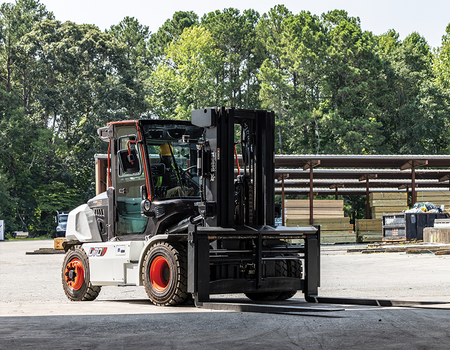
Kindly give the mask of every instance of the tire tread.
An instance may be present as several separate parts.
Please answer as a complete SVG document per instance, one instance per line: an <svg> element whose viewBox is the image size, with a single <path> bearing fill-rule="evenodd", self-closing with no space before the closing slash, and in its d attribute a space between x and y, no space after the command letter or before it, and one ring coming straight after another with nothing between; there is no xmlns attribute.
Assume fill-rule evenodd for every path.
<svg viewBox="0 0 450 350"><path fill-rule="evenodd" d="M99 294L101 290L101 286L93 286L90 281L89 264L89 260L87 255L83 248L79 245L73 245L67 252L64 261L61 274L62 280L63 289L65 294L69 300L74 301L92 301L96 299ZM65 282L65 275L64 277L65 268L68 262L66 260L69 255L73 255L75 257L81 258L80 260L82 261L84 270L87 271L87 275L85 272L85 278L86 288L81 296L75 297Z"/></svg>

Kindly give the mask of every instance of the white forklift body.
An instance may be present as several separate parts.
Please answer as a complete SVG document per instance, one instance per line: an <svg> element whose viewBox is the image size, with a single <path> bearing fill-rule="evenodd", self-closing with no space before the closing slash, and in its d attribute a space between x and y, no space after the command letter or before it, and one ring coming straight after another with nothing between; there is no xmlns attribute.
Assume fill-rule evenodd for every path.
<svg viewBox="0 0 450 350"><path fill-rule="evenodd" d="M89 208L88 204L83 204L78 207L70 212L68 218L66 233L66 240L71 241L76 240L82 243L93 242L101 242L102 240L98 229L97 224L96 218L93 210Z"/></svg>
<svg viewBox="0 0 450 350"><path fill-rule="evenodd" d="M160 235L153 239L142 241L114 241L102 242L95 218L94 212L88 205L84 204L71 211L69 214L66 236L68 241L79 241L89 260L90 279L93 286L120 285L131 285L136 286L143 285L141 275L141 271L139 267L143 265L144 254L147 250L145 248L156 240L162 240L167 238L167 235Z"/></svg>

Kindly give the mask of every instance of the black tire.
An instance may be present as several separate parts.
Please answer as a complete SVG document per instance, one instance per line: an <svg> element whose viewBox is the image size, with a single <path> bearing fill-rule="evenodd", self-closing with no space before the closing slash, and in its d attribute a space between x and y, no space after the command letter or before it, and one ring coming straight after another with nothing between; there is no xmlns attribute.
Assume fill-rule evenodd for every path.
<svg viewBox="0 0 450 350"><path fill-rule="evenodd" d="M284 276L300 278L302 277L302 265L301 260L280 260L275 263L275 276ZM250 299L254 301L281 301L289 299L293 297L298 291L284 291L282 292L275 292L253 293L246 293L245 295Z"/></svg>
<svg viewBox="0 0 450 350"><path fill-rule="evenodd" d="M71 247L67 252L65 256L62 268L62 283L64 292L69 299L73 301L91 301L95 299L100 292L101 288L100 286L93 286L90 281L89 259L81 246L77 245Z"/></svg>
<svg viewBox="0 0 450 350"><path fill-rule="evenodd" d="M160 306L171 306L184 303L188 299L187 286L187 273L186 250L182 245L176 244L171 244L164 242L154 244L147 253L143 265L143 279L146 292L153 304Z"/></svg>
<svg viewBox="0 0 450 350"><path fill-rule="evenodd" d="M269 301L280 300L279 298L281 293L279 292L265 292L261 293L246 293L245 295L250 299L254 301ZM275 262L275 276L287 276L287 264L285 260L280 260Z"/></svg>
<svg viewBox="0 0 450 350"><path fill-rule="evenodd" d="M291 277L295 277L300 279L302 276L302 265L301 260L287 260L287 271L286 276ZM298 292L296 291L286 291L280 293L276 300L286 300L291 298Z"/></svg>

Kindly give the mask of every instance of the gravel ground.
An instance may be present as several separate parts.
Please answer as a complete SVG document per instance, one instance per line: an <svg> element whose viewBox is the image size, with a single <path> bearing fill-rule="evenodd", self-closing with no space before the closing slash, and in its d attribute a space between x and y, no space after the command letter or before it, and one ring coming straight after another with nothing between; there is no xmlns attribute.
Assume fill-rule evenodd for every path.
<svg viewBox="0 0 450 350"><path fill-rule="evenodd" d="M0 242L0 349L21 349L29 347L35 349L101 349L144 348L179 349L204 347L210 349L313 349L317 348L336 349L383 349L447 349L450 342L450 308L448 304L425 307L391 308L343 305L345 311L308 313L301 316L214 311L187 307L156 307L150 304L143 287L103 287L98 299L93 302L70 302L65 296L60 283L63 254L43 255L25 255L27 251L53 247L53 241ZM389 298L408 300L450 301L450 256L436 256L432 254L408 255L404 253L346 254L348 246L323 247L321 285L318 293L323 296ZM307 307L317 307L317 305L305 303L300 292L289 303ZM234 300L241 300L242 295L233 295ZM320 304L323 308L339 306Z"/></svg>

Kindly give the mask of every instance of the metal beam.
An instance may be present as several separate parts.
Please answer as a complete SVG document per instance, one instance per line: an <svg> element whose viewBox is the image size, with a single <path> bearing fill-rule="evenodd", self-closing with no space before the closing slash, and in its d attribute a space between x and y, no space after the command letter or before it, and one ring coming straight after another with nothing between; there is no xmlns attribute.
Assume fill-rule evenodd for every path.
<svg viewBox="0 0 450 350"><path fill-rule="evenodd" d="M303 169L305 171L309 169L310 171L310 225L313 225L313 196L314 198L313 191L313 168L319 165L320 164L320 160L310 159L312 160L306 160L308 161L304 164Z"/></svg>
<svg viewBox="0 0 450 350"><path fill-rule="evenodd" d="M309 160L304 164L303 169L305 171L311 168L311 169L319 165L320 165L321 161L320 160L316 160L312 159L313 160Z"/></svg>
<svg viewBox="0 0 450 350"><path fill-rule="evenodd" d="M412 184L403 184L399 186L398 189L399 190L405 189L408 190L412 187ZM417 183L415 187L418 188L419 186Z"/></svg>
<svg viewBox="0 0 450 350"><path fill-rule="evenodd" d="M335 183L337 184L333 184L328 187L331 189L343 188L346 186L342 183Z"/></svg>
<svg viewBox="0 0 450 350"><path fill-rule="evenodd" d="M394 180L391 181L387 180L383 180L377 181L377 179L370 180L370 187L371 191L377 188L391 188L392 191L397 190L400 185L408 184L410 186L411 184L410 179ZM416 175L416 183L417 187L422 188L438 188L445 189L449 186L448 182L438 182L437 178L436 181L418 180ZM285 181L284 183L285 189L295 187L302 188L309 188L310 184L308 175L308 180L302 179L298 181L294 180ZM334 189L334 187L330 188L330 185L334 185L333 180L329 180L321 181L316 179L316 171L314 171L314 182L313 184L314 188L321 188ZM365 187L365 181L360 183L357 179L353 181L337 182L335 183L345 184L345 188L354 188ZM275 187L281 189L281 181L275 183Z"/></svg>
<svg viewBox="0 0 450 350"><path fill-rule="evenodd" d="M282 226L285 226L285 199L284 180L287 178L289 178L289 174L282 174L278 176L278 180L279 182L281 178L282 186Z"/></svg>
<svg viewBox="0 0 450 350"><path fill-rule="evenodd" d="M338 188L343 188L344 186L344 184L340 183L342 184L334 184L330 185L329 189L335 189L335 200L338 200Z"/></svg>
<svg viewBox="0 0 450 350"><path fill-rule="evenodd" d="M416 199L415 190L416 186L415 181L416 176L415 172L415 168L418 167L422 167L428 165L428 160L420 159L413 160L415 159L408 161L400 167L400 170L404 170L411 169L412 176L412 180L411 189L412 189L411 194L412 197L411 202L412 207L415 203Z"/></svg>
<svg viewBox="0 0 450 350"><path fill-rule="evenodd" d="M448 174L444 176L440 178L439 177L439 182L443 182L448 181L450 180L450 174Z"/></svg>
<svg viewBox="0 0 450 350"><path fill-rule="evenodd" d="M310 225L313 225L313 196L314 198L313 191L313 166L310 166L310 203ZM320 164L320 161L319 162Z"/></svg>
<svg viewBox="0 0 450 350"><path fill-rule="evenodd" d="M369 187L369 178L366 178L366 219L370 219L370 209L369 194L370 196Z"/></svg>
<svg viewBox="0 0 450 350"><path fill-rule="evenodd" d="M418 159L414 160L409 160L404 164L400 167L400 170L405 170L420 167L427 165L428 165L428 160Z"/></svg>
<svg viewBox="0 0 450 350"><path fill-rule="evenodd" d="M376 174L366 174L362 175L359 179L359 181L363 181L371 179L374 179L378 177L378 175Z"/></svg>
<svg viewBox="0 0 450 350"><path fill-rule="evenodd" d="M377 178L379 176L376 174L363 174L359 179L359 181L366 181L366 219L370 219L370 209L369 194L370 196L369 187L369 180Z"/></svg>

